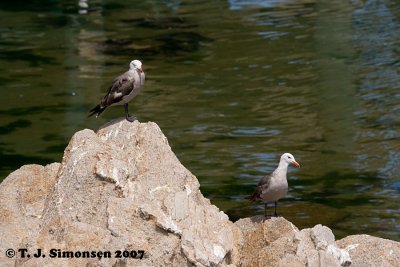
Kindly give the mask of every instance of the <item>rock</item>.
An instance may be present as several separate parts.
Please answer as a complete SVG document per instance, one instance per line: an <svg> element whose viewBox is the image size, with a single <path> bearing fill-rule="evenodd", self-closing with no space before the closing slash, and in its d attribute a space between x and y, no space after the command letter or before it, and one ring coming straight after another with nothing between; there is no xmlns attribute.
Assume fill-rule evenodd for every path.
<svg viewBox="0 0 400 267"><path fill-rule="evenodd" d="M285 247L280 247L279 253L276 249L280 240L273 245L270 245L279 239L283 240L295 234L298 230L293 224L281 217L273 218L264 221L264 216L257 216L255 217L242 219L238 220L235 224L241 231L243 235L241 242L239 242L241 259L239 265L244 266L266 266L262 264L267 262L269 266L278 261L285 253ZM269 259L266 257L272 257Z"/></svg>
<svg viewBox="0 0 400 267"><path fill-rule="evenodd" d="M1 201L0 210L0 216L1 220L0 227L0 266L14 266L15 260L5 257L5 250L11 248L15 249L20 248L25 248L28 244L33 244L36 239L39 230L46 198L51 191L55 184L58 170L60 165L59 163L54 163L44 167L37 165L28 165L24 166L10 174L0 185L0 197Z"/></svg>
<svg viewBox="0 0 400 267"><path fill-rule="evenodd" d="M280 217L266 220L261 216L242 219L233 224L228 217L201 194L197 178L181 164L172 151L166 138L155 123L128 122L123 119L111 122L99 129L97 133L87 129L76 133L71 139L66 149L61 163L55 163L45 166L27 165L12 173L0 185L0 251L0 266L197 266L348 266L351 261L349 255L354 256L354 266L366 266L369 262L381 266L399 265L399 243L371 237L357 236L341 240L339 249L330 228L320 225L301 231L288 221ZM9 248L17 249L24 248L31 254L41 249L45 257L21 257L20 252L13 258L7 258L4 251ZM128 253L128 257L116 258L117 251ZM140 252L144 251L143 259L131 258ZM50 257L64 254L69 257Z"/></svg>
<svg viewBox="0 0 400 267"><path fill-rule="evenodd" d="M203 266L230 265L230 254L234 247L233 237L234 233L233 223L229 221L228 217L200 193L198 180L179 161L171 150L165 137L155 123L128 122L119 119L107 125L96 133L88 129L75 133L65 151L62 163L45 166L26 166L11 174L0 186L1 197L9 201L1 203L3 222L1 226L1 243L11 248L28 248L30 252L40 248L48 255L50 249L55 248L65 251L110 251L114 254L115 250L145 250L145 256L142 260L130 258L123 259L109 258L98 259L84 258L61 259L48 257L42 258L9 259L1 256L0 265L41 266L67 265L72 266L98 265L105 266L119 265L124 266L140 265L151 266Z"/></svg>
<svg viewBox="0 0 400 267"><path fill-rule="evenodd" d="M350 266L351 260L346 250L339 249L336 245L333 233L328 227L318 225L310 229L304 229L300 231L291 223L282 217L273 218L263 221L262 215L257 217L242 219L234 224L243 232L243 238L240 243L241 251L240 266L312 266Z"/></svg>
<svg viewBox="0 0 400 267"><path fill-rule="evenodd" d="M383 266L400 266L400 243L390 240L380 238L368 235L352 235L337 241L339 247L348 251L352 259L352 267Z"/></svg>

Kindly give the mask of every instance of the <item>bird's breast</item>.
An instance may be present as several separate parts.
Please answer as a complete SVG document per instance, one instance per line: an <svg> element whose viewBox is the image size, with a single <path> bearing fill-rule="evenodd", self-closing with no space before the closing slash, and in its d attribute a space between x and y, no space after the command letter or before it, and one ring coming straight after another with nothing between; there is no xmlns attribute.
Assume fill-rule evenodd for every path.
<svg viewBox="0 0 400 267"><path fill-rule="evenodd" d="M266 201L276 201L286 195L288 191L288 184L286 179L271 179L271 180L268 186L262 191L261 198L262 198Z"/></svg>

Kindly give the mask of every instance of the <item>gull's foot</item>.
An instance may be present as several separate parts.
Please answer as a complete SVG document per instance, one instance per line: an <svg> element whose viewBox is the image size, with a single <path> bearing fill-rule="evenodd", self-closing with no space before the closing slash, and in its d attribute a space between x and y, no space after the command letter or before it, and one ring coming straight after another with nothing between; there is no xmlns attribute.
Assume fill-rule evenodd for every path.
<svg viewBox="0 0 400 267"><path fill-rule="evenodd" d="M126 115L126 120L130 122L132 122L138 119L136 118L138 117L128 115L127 117Z"/></svg>

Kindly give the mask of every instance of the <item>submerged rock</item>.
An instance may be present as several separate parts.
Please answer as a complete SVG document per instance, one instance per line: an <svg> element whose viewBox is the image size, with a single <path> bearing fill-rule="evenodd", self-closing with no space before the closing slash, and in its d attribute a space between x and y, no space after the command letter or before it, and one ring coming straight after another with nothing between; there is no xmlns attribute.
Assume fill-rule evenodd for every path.
<svg viewBox="0 0 400 267"><path fill-rule="evenodd" d="M295 266L345 266L351 261L348 252L353 256L351 250L337 247L331 229L320 225L299 231L295 226L282 217L264 221L261 217L245 218L233 224L226 215L201 194L197 178L181 164L172 151L166 138L155 123L128 122L123 119L114 121L104 126L96 133L87 129L76 133L65 150L62 162L45 166L31 165L24 166L9 175L0 186L0 241L1 247L0 266ZM32 256L24 258L20 252L15 257L7 258L4 252L10 248L17 250L24 247ZM390 263L397 260L400 253L394 249L395 256L383 254ZM45 257L36 258L32 255L39 249ZM142 260L131 256L140 257L144 250Z"/></svg>

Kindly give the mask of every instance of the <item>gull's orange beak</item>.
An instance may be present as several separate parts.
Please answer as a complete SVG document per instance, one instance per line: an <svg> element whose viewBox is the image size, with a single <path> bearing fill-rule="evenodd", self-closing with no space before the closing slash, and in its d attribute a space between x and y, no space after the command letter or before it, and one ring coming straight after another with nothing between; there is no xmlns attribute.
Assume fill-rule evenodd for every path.
<svg viewBox="0 0 400 267"><path fill-rule="evenodd" d="M143 73L144 71L142 66L140 69L139 67L140 72Z"/></svg>
<svg viewBox="0 0 400 267"><path fill-rule="evenodd" d="M293 166L300 168L300 164L297 162L295 161L291 163Z"/></svg>

